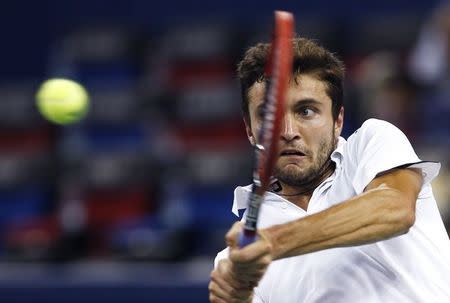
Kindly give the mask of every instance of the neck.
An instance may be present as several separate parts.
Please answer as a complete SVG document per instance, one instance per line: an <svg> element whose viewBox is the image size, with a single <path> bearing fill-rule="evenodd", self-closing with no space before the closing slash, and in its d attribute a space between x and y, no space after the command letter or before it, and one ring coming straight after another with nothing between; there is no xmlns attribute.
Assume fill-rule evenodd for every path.
<svg viewBox="0 0 450 303"><path fill-rule="evenodd" d="M329 158L314 178L300 185L293 186L280 182L282 190L277 194L300 207L306 211L313 192L320 184L334 172L335 168L335 163Z"/></svg>

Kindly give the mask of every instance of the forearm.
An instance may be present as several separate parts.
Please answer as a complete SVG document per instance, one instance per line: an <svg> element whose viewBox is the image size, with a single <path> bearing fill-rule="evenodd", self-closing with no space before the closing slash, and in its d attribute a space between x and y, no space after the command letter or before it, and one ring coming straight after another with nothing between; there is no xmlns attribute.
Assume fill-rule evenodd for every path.
<svg viewBox="0 0 450 303"><path fill-rule="evenodd" d="M278 259L312 252L334 247L351 246L366 244L385 239L401 234L406 233L414 222L414 210L407 206L401 193L395 189L377 188L368 191L358 196L320 212L286 224L273 226L263 231L270 240L274 259Z"/></svg>

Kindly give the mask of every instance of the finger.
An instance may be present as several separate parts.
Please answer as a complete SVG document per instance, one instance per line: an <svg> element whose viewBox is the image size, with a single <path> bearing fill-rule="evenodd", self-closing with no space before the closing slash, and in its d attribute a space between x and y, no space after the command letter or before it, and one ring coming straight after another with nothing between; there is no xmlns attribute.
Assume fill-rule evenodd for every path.
<svg viewBox="0 0 450 303"><path fill-rule="evenodd" d="M267 270L264 268L262 269L240 270L235 270L233 274L233 275L238 277L240 278L236 280L240 282L245 281L252 281L261 279L264 275Z"/></svg>
<svg viewBox="0 0 450 303"><path fill-rule="evenodd" d="M230 249L230 253L229 257L232 262L237 263L252 263L266 255L270 255L271 249L271 245L267 241L259 240L247 246L240 249Z"/></svg>
<svg viewBox="0 0 450 303"><path fill-rule="evenodd" d="M264 269L260 269L256 270L253 269L245 271L244 270L238 271L239 270L234 271L233 276L240 277L235 279L237 282L242 283L253 281L259 281L264 275L266 271L265 267Z"/></svg>
<svg viewBox="0 0 450 303"><path fill-rule="evenodd" d="M224 274L218 271L213 271L211 274L211 281L215 283L215 284L222 290L218 292L228 293L232 292L233 288L240 285L236 282L238 281L231 281L230 277L228 277Z"/></svg>
<svg viewBox="0 0 450 303"><path fill-rule="evenodd" d="M225 281L230 287L239 291L249 292L252 293L254 288L262 276L264 271L257 276L251 276L255 274L252 272L248 273L244 271L245 272L238 272L233 270L233 265L231 261L227 259L224 259L219 262L217 269L212 272L211 275L212 279L219 277L225 280ZM216 280L219 285L223 285L220 280L216 279Z"/></svg>
<svg viewBox="0 0 450 303"><path fill-rule="evenodd" d="M241 222L235 222L232 227L227 233L225 237L225 239L227 246L234 248L239 246L238 243L238 241L239 235L243 228L243 223Z"/></svg>
<svg viewBox="0 0 450 303"><path fill-rule="evenodd" d="M217 296L215 293L211 292L209 294L209 301L212 303L226 303L228 302L223 299Z"/></svg>
<svg viewBox="0 0 450 303"><path fill-rule="evenodd" d="M232 287L239 290L246 291L252 291L257 286L264 275L267 269L263 267L263 269L256 270L252 269L247 271L238 271L232 270L230 274L232 278L229 282Z"/></svg>
<svg viewBox="0 0 450 303"><path fill-rule="evenodd" d="M221 298L228 301L238 299L242 300L250 297L253 291L254 286L252 287L245 285L241 285L238 287L232 287L224 280L217 276L211 278L211 291ZM248 282L244 283L248 285ZM254 285L254 282L251 283Z"/></svg>
<svg viewBox="0 0 450 303"><path fill-rule="evenodd" d="M232 269L232 271L239 272L237 273L248 272L254 272L262 270L265 271L272 261L272 260L271 256L267 255L266 255L262 257L253 261L254 262L243 263L233 262L231 263Z"/></svg>
<svg viewBox="0 0 450 303"><path fill-rule="evenodd" d="M213 271L211 275L211 281L209 285L209 291L217 297L227 301L227 302L235 300L240 300L247 299L251 296L253 289L248 286L244 287L239 282L238 287L232 287L217 271Z"/></svg>
<svg viewBox="0 0 450 303"><path fill-rule="evenodd" d="M212 280L209 284L208 288L210 295L213 295L216 300L222 300L226 302L227 301L229 296L227 294L216 282Z"/></svg>
<svg viewBox="0 0 450 303"><path fill-rule="evenodd" d="M242 291L253 291L254 288L258 286L261 280L262 276L260 275L258 276L247 276L243 278L245 278L245 282L242 282L242 285L245 285L245 290Z"/></svg>
<svg viewBox="0 0 450 303"><path fill-rule="evenodd" d="M231 287L235 289L242 290L253 290L249 286L242 272L233 271L231 260L225 259L220 261L218 265L216 270L211 273L211 278L215 278L219 277L224 280L225 280L227 284Z"/></svg>
<svg viewBox="0 0 450 303"><path fill-rule="evenodd" d="M251 289L257 286L267 270L268 261L263 264L254 264L251 266L244 266L232 264L231 271L233 276L239 278L234 278L241 283L245 282L247 286Z"/></svg>

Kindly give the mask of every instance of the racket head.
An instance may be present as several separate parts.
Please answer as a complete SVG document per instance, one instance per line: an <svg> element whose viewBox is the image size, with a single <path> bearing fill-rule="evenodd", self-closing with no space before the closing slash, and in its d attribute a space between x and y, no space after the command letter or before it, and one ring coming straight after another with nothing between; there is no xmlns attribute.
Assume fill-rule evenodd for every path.
<svg viewBox="0 0 450 303"><path fill-rule="evenodd" d="M286 92L292 73L293 48L292 41L294 34L294 17L292 13L281 11L275 11L274 16L274 29L272 41L269 54L265 68L266 88L264 102L264 117L258 135L258 139L255 148L255 155L256 157L253 175L253 189L249 197L246 219L243 233L240 236L240 246L243 247L255 241L256 233L256 228L260 205L261 205L265 191L268 189L278 156L278 147L280 139L281 129L285 111L285 104Z"/></svg>
<svg viewBox="0 0 450 303"><path fill-rule="evenodd" d="M270 179L273 173L276 162L278 158L278 148L281 131L282 122L284 117L286 92L292 73L292 56L293 50L292 41L294 33L294 18L291 13L282 11L275 11L275 18L274 31L268 61L266 65L266 87L264 111L264 116L258 137L258 142L263 149L257 150L257 164L260 192L266 191L270 183Z"/></svg>

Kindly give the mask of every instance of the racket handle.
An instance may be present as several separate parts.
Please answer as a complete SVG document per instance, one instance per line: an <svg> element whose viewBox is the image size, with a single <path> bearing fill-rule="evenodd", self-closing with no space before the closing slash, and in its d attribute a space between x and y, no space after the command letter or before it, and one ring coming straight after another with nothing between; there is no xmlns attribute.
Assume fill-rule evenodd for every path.
<svg viewBox="0 0 450 303"><path fill-rule="evenodd" d="M239 235L239 247L242 248L256 241L256 233L252 231L249 231L244 229Z"/></svg>

